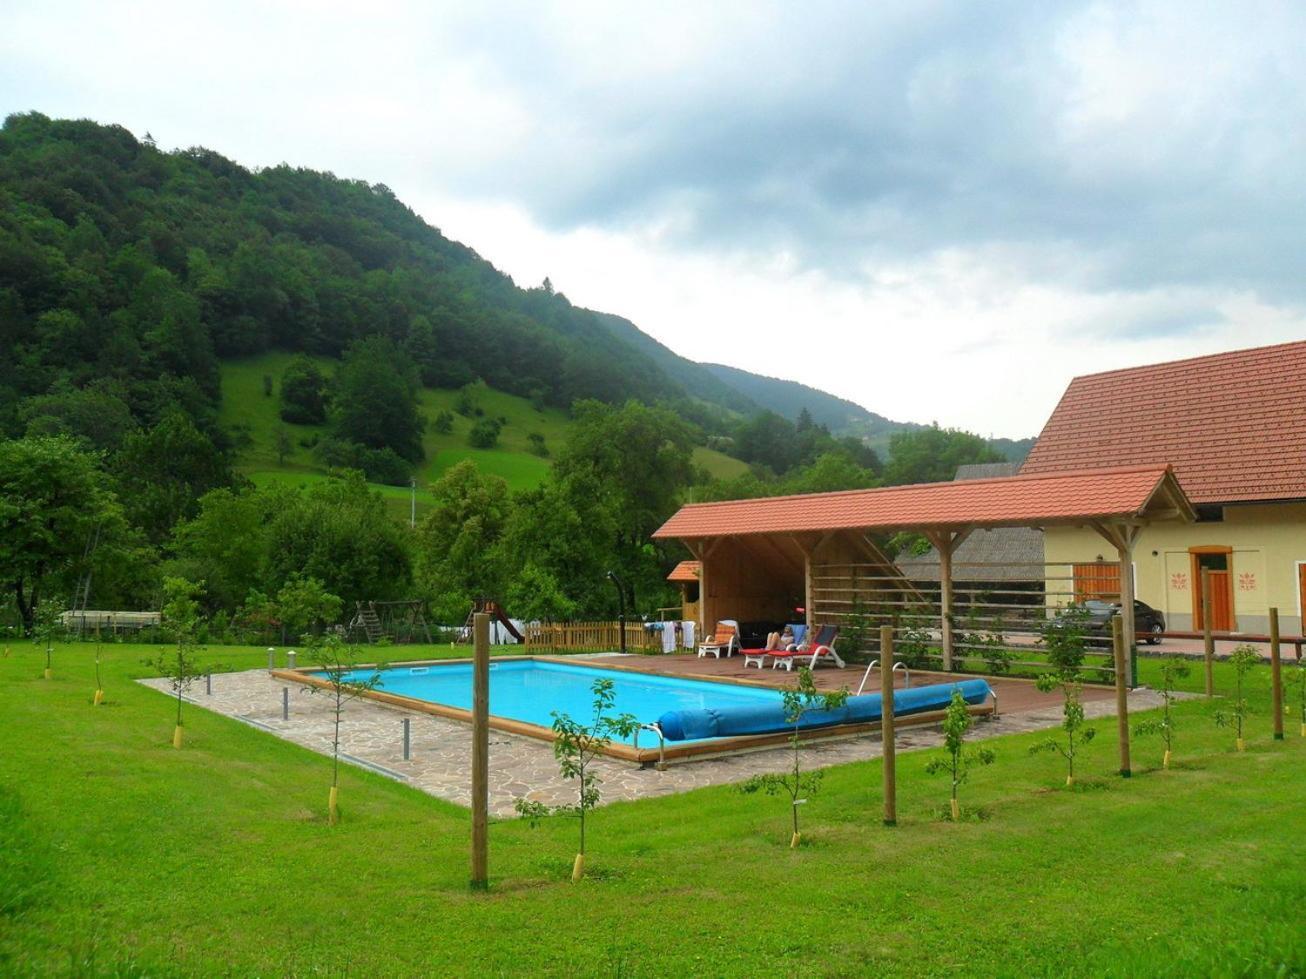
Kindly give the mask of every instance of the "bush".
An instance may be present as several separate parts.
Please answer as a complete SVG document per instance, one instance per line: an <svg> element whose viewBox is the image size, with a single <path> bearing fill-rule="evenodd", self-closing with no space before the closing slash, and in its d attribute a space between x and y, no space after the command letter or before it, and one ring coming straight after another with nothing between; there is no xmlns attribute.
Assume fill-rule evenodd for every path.
<svg viewBox="0 0 1306 979"><path fill-rule="evenodd" d="M533 432L528 435L528 441L530 444L530 451L534 454L541 457L548 457L550 453L545 441L544 434L537 432Z"/></svg>
<svg viewBox="0 0 1306 979"><path fill-rule="evenodd" d="M439 434L449 434L452 430L454 418L453 413L446 409L439 412L432 421L432 427L433 431Z"/></svg>
<svg viewBox="0 0 1306 979"><path fill-rule="evenodd" d="M470 383L463 386L459 391L454 404L454 410L459 414L469 418L481 413L476 400L476 383Z"/></svg>
<svg viewBox="0 0 1306 979"><path fill-rule="evenodd" d="M469 432L468 443L472 448L492 448L496 446L502 426L498 419L480 418L474 424Z"/></svg>
<svg viewBox="0 0 1306 979"><path fill-rule="evenodd" d="M327 467L339 469L354 469L362 472L368 481L397 486L407 486L411 478L412 466L390 448L370 449L360 444L334 438L321 440L317 445L315 453L319 461Z"/></svg>
<svg viewBox="0 0 1306 979"><path fill-rule="evenodd" d="M326 379L313 362L306 357L299 356L289 364L282 377L280 400L280 416L283 421L296 424L322 424L326 418Z"/></svg>

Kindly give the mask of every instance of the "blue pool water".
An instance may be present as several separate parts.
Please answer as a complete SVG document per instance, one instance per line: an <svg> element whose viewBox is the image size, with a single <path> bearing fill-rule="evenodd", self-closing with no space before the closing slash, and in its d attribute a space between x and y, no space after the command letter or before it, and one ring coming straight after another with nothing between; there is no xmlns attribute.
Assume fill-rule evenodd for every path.
<svg viewBox="0 0 1306 979"><path fill-rule="evenodd" d="M642 723L654 722L666 711L710 707L716 708L781 702L781 695L776 691L730 684L642 674L577 665L518 660L490 664L490 713L494 716L549 727L553 724L552 712L565 713L587 725L593 715L591 687L597 678L613 680L615 699L612 714L631 713ZM389 693L467 710L472 707L472 666L468 662L415 667L399 666L384 670L379 688ZM656 748L657 736L647 731L640 733L639 747ZM360 677L370 676L370 671L358 671ZM633 735L626 743L635 744Z"/></svg>

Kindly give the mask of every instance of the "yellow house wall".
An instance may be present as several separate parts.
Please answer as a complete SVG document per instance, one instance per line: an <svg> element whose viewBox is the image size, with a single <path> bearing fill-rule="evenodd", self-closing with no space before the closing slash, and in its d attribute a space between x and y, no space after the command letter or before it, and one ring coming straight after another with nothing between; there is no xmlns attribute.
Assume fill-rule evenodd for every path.
<svg viewBox="0 0 1306 979"><path fill-rule="evenodd" d="M1193 583L1189 548L1201 546L1232 546L1231 576L1237 632L1262 633L1268 629L1268 607L1278 607L1283 634L1302 634L1302 611L1299 606L1298 563L1306 563L1306 503L1229 506L1224 509L1224 521L1189 524L1159 524L1143 530L1135 550L1138 599L1164 612L1170 630L1185 631L1193 629ZM1115 549L1091 529L1049 527L1045 533L1045 559L1049 564L1090 562L1100 556L1108 561L1116 560ZM1051 576L1069 574L1069 569L1049 569Z"/></svg>

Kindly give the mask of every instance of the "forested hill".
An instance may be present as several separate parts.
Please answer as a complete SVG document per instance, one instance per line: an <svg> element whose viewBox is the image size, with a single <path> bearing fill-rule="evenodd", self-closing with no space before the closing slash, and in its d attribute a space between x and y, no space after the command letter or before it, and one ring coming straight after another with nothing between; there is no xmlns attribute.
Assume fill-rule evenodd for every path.
<svg viewBox="0 0 1306 979"><path fill-rule="evenodd" d="M684 397L684 388L649 357L546 286L523 290L471 250L430 227L383 186L282 166L252 172L205 148L165 153L120 127L27 114L8 117L0 137L0 341L19 355L0 362L0 404L47 392L62 382L80 386L89 378L120 377L138 399L162 375L191 401L210 401L217 395L217 359L279 349L338 357L353 340L380 333L401 347L429 386L456 387L479 377L496 389L564 407L579 399L669 401Z"/></svg>
<svg viewBox="0 0 1306 979"><path fill-rule="evenodd" d="M761 376L726 365L706 364L705 368L719 380L782 416L795 420L804 409L814 422L825 426L837 434L854 434L865 438L886 437L893 432L916 430L926 426L909 422L896 422L868 410L862 406L793 380Z"/></svg>
<svg viewBox="0 0 1306 979"><path fill-rule="evenodd" d="M764 405L760 405L738 385L723 382L712 365L701 364L685 358L642 331L633 323L623 317L608 313L595 312L596 317L617 337L643 353L695 398L744 414L751 414L763 410ZM796 420L798 412L794 412L790 420ZM746 377L756 377L740 371Z"/></svg>

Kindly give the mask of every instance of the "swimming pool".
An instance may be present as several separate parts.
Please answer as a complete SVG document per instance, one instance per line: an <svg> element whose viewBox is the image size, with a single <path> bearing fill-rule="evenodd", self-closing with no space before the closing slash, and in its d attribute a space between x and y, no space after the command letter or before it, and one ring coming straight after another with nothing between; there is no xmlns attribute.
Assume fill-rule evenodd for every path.
<svg viewBox="0 0 1306 979"><path fill-rule="evenodd" d="M593 715L592 683L602 677L613 681L614 713L631 713L642 724L666 720L667 713L712 713L718 717L742 712L756 718L758 708L777 707L784 701L780 691L756 682L670 676L643 672L637 658L598 667L550 657L496 657L490 664L490 728L552 742L553 711L563 712L588 725ZM402 708L467 722L472 720L472 663L465 660L413 662L383 668L380 687L363 696ZM788 725L782 731L766 726L769 733L715 734L694 739L682 719L679 736L670 733L664 745L654 731L645 730L623 742L613 741L602 752L613 758L649 764L704 757L715 753L781 745L789 741ZM879 729L878 717L873 709L869 717L845 719L800 733L802 737L843 737ZM329 686L320 670L306 667L272 670L272 677L323 687ZM934 723L941 719L943 703L917 705L909 717L895 709L899 725ZM971 713L993 713L995 708L975 705ZM356 676L369 677L372 669L363 666ZM949 692L946 685L930 688Z"/></svg>
<svg viewBox="0 0 1306 979"><path fill-rule="evenodd" d="M588 725L593 715L593 683L599 678L612 680L615 701L610 714L632 713L640 723L652 723L667 711L774 704L782 701L779 691L749 686L673 677L531 659L499 660L490 664L490 715L548 729L553 724L553 712L569 714L573 719ZM472 663L465 662L394 666L381 671L380 691L395 696L470 712L472 704ZM637 744L642 748L657 747L656 735L643 730ZM351 675L363 678L370 676L372 671L360 670ZM634 748L637 739L633 736L623 741ZM306 675L320 677L320 670Z"/></svg>

